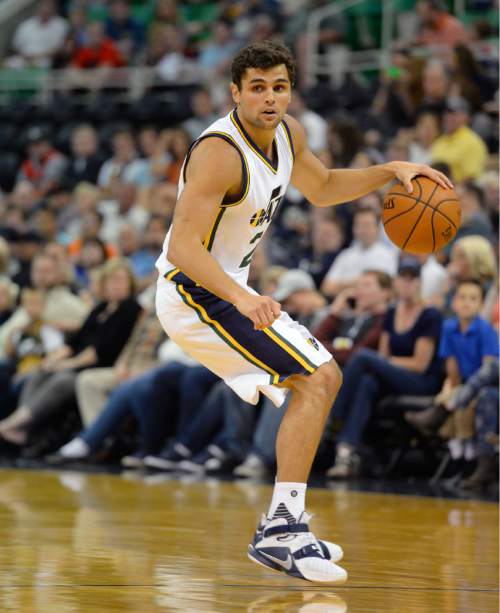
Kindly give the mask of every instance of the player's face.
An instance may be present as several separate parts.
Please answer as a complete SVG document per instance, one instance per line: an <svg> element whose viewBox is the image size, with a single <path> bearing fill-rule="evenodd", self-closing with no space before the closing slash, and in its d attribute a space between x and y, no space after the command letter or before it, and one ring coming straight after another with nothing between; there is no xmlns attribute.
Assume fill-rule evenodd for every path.
<svg viewBox="0 0 500 613"><path fill-rule="evenodd" d="M453 310L457 316L463 319L471 319L478 315L481 309L482 303L482 294L480 288L474 284L462 284L457 290L453 299Z"/></svg>
<svg viewBox="0 0 500 613"><path fill-rule="evenodd" d="M241 83L241 90L235 84L231 84L231 90L234 101L238 107L238 112L248 123L256 128L272 130L276 129L286 113L291 99L291 85L286 66L282 64L267 69L251 68L246 70Z"/></svg>

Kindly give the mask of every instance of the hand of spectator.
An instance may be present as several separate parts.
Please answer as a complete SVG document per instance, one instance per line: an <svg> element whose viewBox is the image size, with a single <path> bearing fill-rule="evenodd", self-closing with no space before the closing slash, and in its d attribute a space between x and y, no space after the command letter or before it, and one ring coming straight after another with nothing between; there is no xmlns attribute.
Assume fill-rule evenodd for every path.
<svg viewBox="0 0 500 613"><path fill-rule="evenodd" d="M50 372L54 373L72 369L74 366L71 358L66 358L50 363L49 367L44 369L46 372Z"/></svg>
<svg viewBox="0 0 500 613"><path fill-rule="evenodd" d="M122 364L118 364L114 369L114 375L116 383L120 383L130 378L130 371L128 367L126 365Z"/></svg>
<svg viewBox="0 0 500 613"><path fill-rule="evenodd" d="M395 161L387 164L394 173L395 178L399 180L405 187L408 193L412 193L413 189L411 181L414 177L421 175L426 176L437 183L445 189L453 189L453 183L441 172L435 170L427 165L417 164L401 161Z"/></svg>
<svg viewBox="0 0 500 613"><path fill-rule="evenodd" d="M330 307L330 314L335 316L339 316L343 312L349 308L348 301L355 296L355 287L348 287L343 290L338 294L333 302Z"/></svg>

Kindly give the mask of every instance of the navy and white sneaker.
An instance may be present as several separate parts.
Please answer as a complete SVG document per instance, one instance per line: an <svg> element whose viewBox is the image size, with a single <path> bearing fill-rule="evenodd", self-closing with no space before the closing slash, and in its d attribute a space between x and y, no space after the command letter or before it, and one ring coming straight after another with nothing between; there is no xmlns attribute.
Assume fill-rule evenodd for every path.
<svg viewBox="0 0 500 613"><path fill-rule="evenodd" d="M344 554L342 547L332 542L326 541L321 539L317 539L323 554L326 559L335 563L339 561L343 558ZM261 518L256 530L252 543L249 547L255 547L264 537L264 529L271 520L264 514L262 514ZM304 512L302 518L308 522L311 516Z"/></svg>
<svg viewBox="0 0 500 613"><path fill-rule="evenodd" d="M265 516L261 519L252 543L248 549L248 557L254 562L274 570L308 581L335 584L344 583L347 579L347 572L335 563L343 557L342 548L333 543L317 540L310 531L309 526L310 515L304 511L297 522L283 504L278 507L278 514L266 522Z"/></svg>

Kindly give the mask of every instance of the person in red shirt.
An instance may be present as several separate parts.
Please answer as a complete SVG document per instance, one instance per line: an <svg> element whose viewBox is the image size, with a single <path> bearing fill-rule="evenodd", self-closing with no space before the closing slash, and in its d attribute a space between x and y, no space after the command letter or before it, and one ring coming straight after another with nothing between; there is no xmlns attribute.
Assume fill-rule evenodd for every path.
<svg viewBox="0 0 500 613"><path fill-rule="evenodd" d="M104 25L99 22L95 22L88 25L86 29L87 37L87 44L79 48L76 52L72 61L72 65L77 68L85 69L103 67L123 67L125 63L118 49L113 41L105 36Z"/></svg>
<svg viewBox="0 0 500 613"><path fill-rule="evenodd" d="M467 43L468 36L463 24L455 17L448 13L441 0L420 0L417 4L417 11L421 21L421 30L415 41L415 45L446 45L453 47L461 43Z"/></svg>

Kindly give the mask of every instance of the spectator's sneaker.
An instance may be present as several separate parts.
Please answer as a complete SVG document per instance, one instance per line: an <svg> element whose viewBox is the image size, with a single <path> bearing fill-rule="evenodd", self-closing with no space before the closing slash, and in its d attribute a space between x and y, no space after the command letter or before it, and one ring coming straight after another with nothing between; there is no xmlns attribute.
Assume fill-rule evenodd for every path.
<svg viewBox="0 0 500 613"><path fill-rule="evenodd" d="M137 469L145 467L144 460L144 453L140 452L136 452L136 453L128 455L122 457L120 463L122 467L129 468L133 468Z"/></svg>
<svg viewBox="0 0 500 613"><path fill-rule="evenodd" d="M268 468L261 458L254 453L250 453L246 458L243 463L235 467L232 473L236 476L241 477L257 478L267 476L269 472Z"/></svg>
<svg viewBox="0 0 500 613"><path fill-rule="evenodd" d="M275 517L266 524L262 532L262 538L255 544L250 544L248 550L248 556L251 560L268 568L308 581L332 584L341 584L347 580L347 572L324 556L323 549L318 541L310 531L308 524L310 517L305 511L300 517L298 523L288 512L285 505L282 506L288 517Z"/></svg>
<svg viewBox="0 0 500 613"><path fill-rule="evenodd" d="M318 542L325 558L333 562L338 562L343 558L344 552L340 546L331 542L318 539ZM251 546L255 547L264 537L264 529L271 520L264 514L262 514L253 539ZM303 517L304 521L309 522L310 516L304 512Z"/></svg>
<svg viewBox="0 0 500 613"><path fill-rule="evenodd" d="M180 443L175 443L173 446L168 448L157 456L148 455L144 459L144 466L158 470L176 470L181 461L191 457L192 453L189 449Z"/></svg>
<svg viewBox="0 0 500 613"><path fill-rule="evenodd" d="M361 459L351 446L343 443L339 443L335 460L334 465L327 470L326 474L327 478L338 479L346 479L358 477L361 471Z"/></svg>
<svg viewBox="0 0 500 613"><path fill-rule="evenodd" d="M178 465L178 469L188 472L195 473L216 472L222 469L223 466L228 459L228 455L221 448L216 445L210 445L205 449L203 450L191 459L182 460Z"/></svg>

